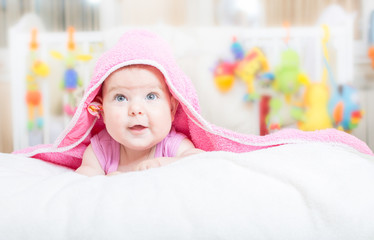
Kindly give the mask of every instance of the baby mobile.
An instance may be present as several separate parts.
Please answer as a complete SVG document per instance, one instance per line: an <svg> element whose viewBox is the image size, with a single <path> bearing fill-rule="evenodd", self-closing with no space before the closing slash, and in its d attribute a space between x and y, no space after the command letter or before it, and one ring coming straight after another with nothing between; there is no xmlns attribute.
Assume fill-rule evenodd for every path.
<svg viewBox="0 0 374 240"><path fill-rule="evenodd" d="M232 62L224 61L219 62L216 67L214 73L214 80L218 89L222 92L227 92L231 87L236 77L247 83L247 89L248 93L244 99L248 101L255 101L259 98L259 94L254 91L253 82L255 80L267 79L272 90L271 98L268 106L269 110L265 119L266 126L268 131L273 131L284 127L280 111L285 109L283 104L288 104L289 114L296 122L298 128L305 131L311 131L333 127L343 131L350 132L357 127L363 113L358 102L357 90L348 84L337 86L334 75L330 67L327 44L329 40L329 28L323 24L323 34L322 45L324 69L321 81L317 82L309 80L308 76L300 70L301 68L298 53L294 50L288 47L282 52L280 64L274 69L273 73L269 72L269 66L265 56L258 48L254 48L246 54L241 46L234 40L231 49L235 56L236 61ZM289 35L286 39L286 44L288 43Z"/></svg>
<svg viewBox="0 0 374 240"><path fill-rule="evenodd" d="M49 73L49 69L48 65L43 62L39 59L39 45L37 41L37 29L33 28L31 32L31 41L29 45L28 68L28 72L26 76L26 100L28 115L27 129L30 131L34 130L35 128L42 129L43 127L43 112L42 95L40 85L41 78L47 77Z"/></svg>
<svg viewBox="0 0 374 240"><path fill-rule="evenodd" d="M83 84L76 69L77 60L78 61L86 62L92 59L92 56L88 54L79 54L76 49L76 44L74 40L74 30L73 26L68 28L68 33L67 52L65 56L57 51L51 51L51 55L56 59L60 60L64 62L65 70L63 78L61 82L61 87L65 90L64 107L64 111L68 116L72 116L77 108L77 104L78 100L77 100L75 95L78 88L82 86Z"/></svg>

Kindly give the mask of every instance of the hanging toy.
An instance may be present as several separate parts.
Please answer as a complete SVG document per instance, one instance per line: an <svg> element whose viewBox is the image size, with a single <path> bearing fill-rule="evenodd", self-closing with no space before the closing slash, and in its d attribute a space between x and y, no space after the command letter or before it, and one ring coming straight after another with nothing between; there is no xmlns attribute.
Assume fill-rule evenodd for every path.
<svg viewBox="0 0 374 240"><path fill-rule="evenodd" d="M303 103L304 113L298 123L299 129L306 131L311 131L329 128L333 127L332 126L327 106L330 97L329 88L325 78L320 82L311 82L307 83L303 99Z"/></svg>
<svg viewBox="0 0 374 240"><path fill-rule="evenodd" d="M269 68L267 60L265 56L259 48L252 48L246 55L242 46L234 36L230 49L234 57L234 61L220 61L216 66L214 70L214 82L218 89L222 92L227 92L232 88L234 81L237 77L246 83L247 87L247 92L244 98L245 101L249 101L251 102L257 100L259 96L259 94L255 92L254 82L257 78L265 82L274 78L272 74L268 72Z"/></svg>
<svg viewBox="0 0 374 240"><path fill-rule="evenodd" d="M286 101L290 104L292 95L298 92L302 84L305 83L307 76L301 72L300 67L300 61L298 53L295 50L288 48L289 49L282 51L280 65L277 66L274 72L275 76L272 86L275 90L285 95Z"/></svg>
<svg viewBox="0 0 374 240"><path fill-rule="evenodd" d="M247 84L247 93L244 97L246 101L254 101L258 99L259 95L255 90L254 84L254 80L258 78L263 74L269 71L269 67L268 62L265 56L262 51L258 48L253 48L246 54L244 58L237 63L235 70L235 75L239 77L243 81Z"/></svg>
<svg viewBox="0 0 374 240"><path fill-rule="evenodd" d="M279 130L282 126L284 121L281 116L280 109L284 109L283 105L291 106L290 115L296 119L302 119L303 117L302 111L299 106L293 106L298 104L299 100L299 92L302 85L307 83L308 76L301 72L300 61L299 55L296 51L289 47L290 31L289 23L285 22L284 27L287 35L284 38L284 42L287 48L283 51L282 51L279 65L274 69L274 78L270 85L274 91L274 95L280 95L283 97L275 96L270 100L270 109L267 121L268 131Z"/></svg>
<svg viewBox="0 0 374 240"><path fill-rule="evenodd" d="M299 114L298 125L299 129L306 131L311 131L329 128L333 127L329 112L328 111L328 105L330 98L330 88L328 84L327 75L327 69L325 68L323 69L322 80L319 82L312 82L307 79L304 81L305 87L305 91L303 97L303 101L301 106L304 110L304 114ZM325 45L329 38L329 33L327 28L324 28L324 35L322 39L323 51L325 58L328 59L327 50L325 47Z"/></svg>
<svg viewBox="0 0 374 240"><path fill-rule="evenodd" d="M37 29L32 29L31 34L31 41L29 47L30 50L29 55L29 66L28 73L26 77L26 99L28 115L28 120L27 127L29 131L33 130L35 126L40 129L43 127L43 115L42 94L40 90L40 86L39 79L48 76L49 72L49 67L44 63L38 59L38 52L37 33Z"/></svg>
<svg viewBox="0 0 374 240"><path fill-rule="evenodd" d="M369 32L368 37L369 42L369 46L368 55L371 60L371 65L373 69L374 67L374 11L372 11L370 15Z"/></svg>
<svg viewBox="0 0 374 240"><path fill-rule="evenodd" d="M298 54L295 50L291 49L288 45L290 37L289 23L285 21L284 26L286 30L286 37L283 39L287 47L288 48L281 53L281 57L280 64L276 67L274 72L275 76L272 86L275 90L285 95L287 103L291 103L291 99L294 94L298 92L301 85L307 81L307 76L303 73L301 71L300 63L300 59Z"/></svg>
<svg viewBox="0 0 374 240"><path fill-rule="evenodd" d="M216 86L221 92L225 92L229 91L232 87L235 79L234 73L235 67L236 64L225 61L220 61L215 68L214 73L214 81Z"/></svg>
<svg viewBox="0 0 374 240"><path fill-rule="evenodd" d="M237 65L238 61L240 61L244 56L244 52L243 48L240 43L236 40L236 37L233 37L233 41L230 48L232 54L233 54L235 61L220 60L215 67L213 71L214 77L214 81L216 86L220 91L224 93L229 91L232 87L235 79L235 69Z"/></svg>
<svg viewBox="0 0 374 240"><path fill-rule="evenodd" d="M302 115L299 107L293 105L298 105L298 101L300 101L298 96L301 86L307 85L308 81L308 76L300 72L300 62L298 53L289 48L282 52L280 65L277 66L274 72L274 79L272 82L271 86L277 94L281 94L284 98L285 102L277 98L271 100L270 110L269 123L267 123L269 131L277 130L282 127L283 120L281 119L279 112L283 104L291 105L291 116L296 119L300 120L303 119ZM278 106L275 109L274 106ZM274 101L276 103L271 103Z"/></svg>
<svg viewBox="0 0 374 240"><path fill-rule="evenodd" d="M357 127L363 115L363 111L360 108L358 101L358 94L356 89L348 85L342 85L344 86L339 86L337 91L333 93L329 103L329 111L331 116L333 120L333 125L337 128L349 132Z"/></svg>
<svg viewBox="0 0 374 240"><path fill-rule="evenodd" d="M55 58L64 61L66 69L64 73L64 76L61 84L63 88L67 94L67 100L64 104L64 112L69 116L73 116L77 106L77 100L75 96L76 90L83 85L81 79L80 81L79 75L75 68L77 61L88 61L92 59L92 56L87 54L78 54L76 51L76 45L74 41L74 31L75 31L73 27L69 27L68 31L67 53L65 57L59 52L55 51L51 51L51 55Z"/></svg>
<svg viewBox="0 0 374 240"><path fill-rule="evenodd" d="M328 103L328 108L329 114L332 120L332 125L336 128L348 132L352 130L357 127L363 115L363 111L361 109L359 104L358 93L356 89L349 85L337 85L333 74L329 64L329 58L328 54L327 45L329 34L329 28L325 25L323 26L325 33L326 37L323 42L324 58L325 69L324 70L326 76L328 73L331 92L331 96Z"/></svg>
<svg viewBox="0 0 374 240"><path fill-rule="evenodd" d="M230 47L232 54L233 54L236 61L239 61L243 59L245 54L244 50L241 44L237 41L236 37L233 37L233 41L231 45L231 49Z"/></svg>

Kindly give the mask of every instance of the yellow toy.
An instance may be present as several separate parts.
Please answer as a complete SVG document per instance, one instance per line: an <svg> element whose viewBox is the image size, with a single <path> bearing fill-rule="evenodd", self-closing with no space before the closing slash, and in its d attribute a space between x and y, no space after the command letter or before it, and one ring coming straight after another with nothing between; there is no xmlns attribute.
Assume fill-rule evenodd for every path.
<svg viewBox="0 0 374 240"><path fill-rule="evenodd" d="M49 67L44 63L38 59L37 29L32 29L31 36L31 40L29 48L30 50L29 69L28 73L26 77L26 99L28 115L28 123L27 127L29 131L34 129L35 125L39 128L43 128L43 114L42 95L40 91L39 82L39 77L46 77L49 73Z"/></svg>
<svg viewBox="0 0 374 240"><path fill-rule="evenodd" d="M232 87L234 81L237 77L243 81L244 81L247 87L247 92L244 97L244 101L253 101L258 100L259 94L255 92L255 87L254 82L256 79L267 80L273 80L273 74L268 73L269 69L269 65L267 60L264 54L260 49L255 47L245 54L244 49L234 36L231 47L231 51L233 55L235 60L231 62L225 61L220 61L216 66L214 70L214 82L217 87L221 92L225 92L229 91Z"/></svg>
<svg viewBox="0 0 374 240"><path fill-rule="evenodd" d="M258 99L258 94L255 92L254 81L259 74L265 72L269 71L269 65L267 60L265 56L259 48L252 48L246 55L243 59L239 61L235 69L235 75L245 82L247 86L247 93L246 100L252 101Z"/></svg>
<svg viewBox="0 0 374 240"><path fill-rule="evenodd" d="M333 127L332 121L328 109L328 105L330 98L330 90L327 77L328 77L327 69L324 68L321 82L311 82L307 79L305 83L306 87L305 92L303 97L303 101L302 105L304 109L304 115L298 123L299 129L306 131L311 131L329 128ZM327 50L325 46L329 38L329 33L326 28L324 28L325 32L323 39L322 38L323 52L326 59L327 59Z"/></svg>
<svg viewBox="0 0 374 240"><path fill-rule="evenodd" d="M303 118L298 123L299 129L306 131L311 131L329 128L333 127L332 125L328 110L328 102L330 98L329 88L326 81L326 77L320 82L312 82L314 83L309 82L306 84L306 88L303 99L303 107L305 111Z"/></svg>

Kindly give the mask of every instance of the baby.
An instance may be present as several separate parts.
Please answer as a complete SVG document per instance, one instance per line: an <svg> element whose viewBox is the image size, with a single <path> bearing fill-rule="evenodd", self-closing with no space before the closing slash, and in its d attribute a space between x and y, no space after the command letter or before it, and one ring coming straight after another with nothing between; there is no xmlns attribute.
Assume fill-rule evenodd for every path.
<svg viewBox="0 0 374 240"><path fill-rule="evenodd" d="M161 72L154 67L145 65L130 65L119 69L109 75L102 85L101 97L97 97L98 101L103 103L98 105L106 128L90 139L91 143L84 152L82 163L76 172L89 176L106 174L111 175L123 172L143 170L168 164L188 155L201 152L201 150L195 148L192 142L184 135L175 131L171 126L178 106L178 101L171 95Z"/></svg>

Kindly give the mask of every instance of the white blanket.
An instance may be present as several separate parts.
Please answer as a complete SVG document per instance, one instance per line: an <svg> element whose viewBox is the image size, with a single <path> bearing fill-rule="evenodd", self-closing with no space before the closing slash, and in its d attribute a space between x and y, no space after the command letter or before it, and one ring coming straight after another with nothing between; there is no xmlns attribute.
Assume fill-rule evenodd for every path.
<svg viewBox="0 0 374 240"><path fill-rule="evenodd" d="M0 239L194 239L320 239L336 240L351 239L374 239L374 157L361 154L341 147L315 143L287 145L243 154L220 152L204 153L189 157L164 167L140 172L132 172L110 177L103 176L87 177L77 174L71 170L30 158L23 158L8 154L0 154Z"/></svg>

